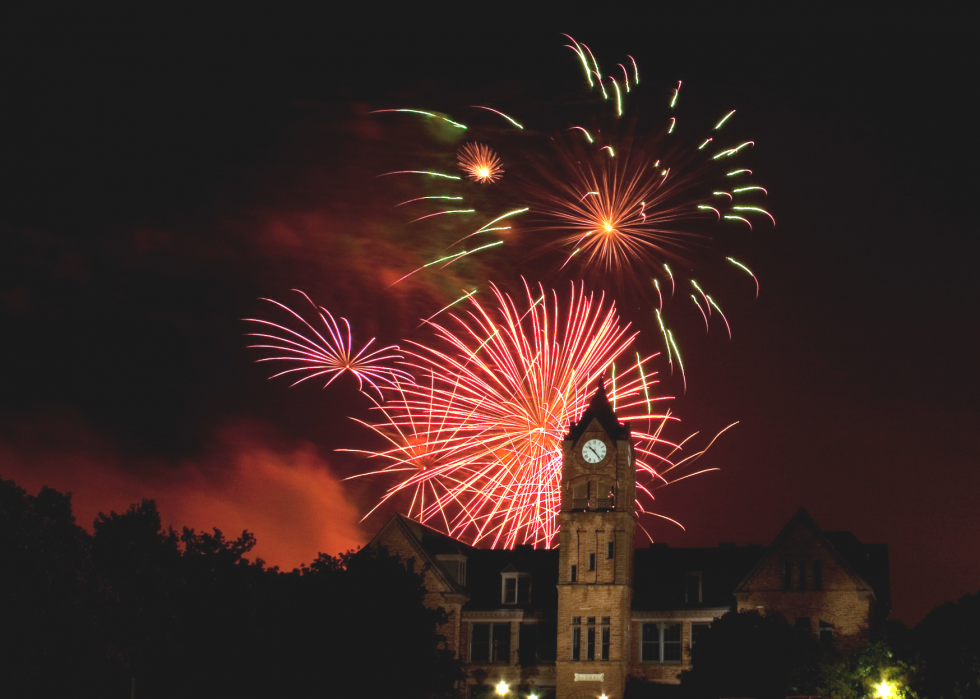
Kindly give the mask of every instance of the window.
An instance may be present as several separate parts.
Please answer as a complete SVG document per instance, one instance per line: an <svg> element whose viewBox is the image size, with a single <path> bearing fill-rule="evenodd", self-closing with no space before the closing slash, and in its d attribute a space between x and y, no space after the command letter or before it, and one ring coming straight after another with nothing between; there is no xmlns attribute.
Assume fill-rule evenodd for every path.
<svg viewBox="0 0 980 699"><path fill-rule="evenodd" d="M688 572L685 577L685 602L689 604L700 604L702 601L701 576L701 572Z"/></svg>
<svg viewBox="0 0 980 699"><path fill-rule="evenodd" d="M509 623L473 623L471 627L470 660L476 662L510 663L510 639L511 631Z"/></svg>
<svg viewBox="0 0 980 699"><path fill-rule="evenodd" d="M589 553L589 571L593 571L597 568L595 567L596 561L596 553Z"/></svg>
<svg viewBox="0 0 980 699"><path fill-rule="evenodd" d="M680 662L682 657L681 644L681 623L646 623L642 625L641 634L641 658L643 662L669 663Z"/></svg>
<svg viewBox="0 0 980 699"><path fill-rule="evenodd" d="M813 590L823 590L822 569L822 561L814 561L812 565L813 567Z"/></svg>
<svg viewBox="0 0 980 699"><path fill-rule="evenodd" d="M691 622L691 636L690 643L692 648L696 645L708 628L710 628L710 622Z"/></svg>
<svg viewBox="0 0 980 699"><path fill-rule="evenodd" d="M609 660L610 636L610 617L602 617L601 636L601 660Z"/></svg>
<svg viewBox="0 0 980 699"><path fill-rule="evenodd" d="M589 620L590 622L587 628L587 654L586 656L588 660L595 660L595 644L596 638L595 618L590 616Z"/></svg>
<svg viewBox="0 0 980 699"><path fill-rule="evenodd" d="M790 591L792 588L792 575L793 567L791 562L788 561L784 562L782 586L783 591Z"/></svg>
<svg viewBox="0 0 980 699"><path fill-rule="evenodd" d="M795 620L795 628L798 632L802 633L811 634L811 621L810 617L797 617Z"/></svg>
<svg viewBox="0 0 980 699"><path fill-rule="evenodd" d="M536 665L539 659L538 652L538 639L539 625L536 623L525 623L521 622L519 628L518 663L523 666Z"/></svg>
<svg viewBox="0 0 980 699"><path fill-rule="evenodd" d="M527 604L530 602L531 590L531 576L527 573L502 573L502 604Z"/></svg>
<svg viewBox="0 0 980 699"><path fill-rule="evenodd" d="M443 569L452 580L461 586L465 586L466 582L466 559L463 555L449 554L438 555L437 559Z"/></svg>
<svg viewBox="0 0 980 699"><path fill-rule="evenodd" d="M799 561L799 573L798 588L800 591L804 591L808 588L806 586L807 572L807 561Z"/></svg>
<svg viewBox="0 0 980 699"><path fill-rule="evenodd" d="M572 564L574 565L571 565L570 577L570 581L573 582L577 582L577 565Z"/></svg>
<svg viewBox="0 0 980 699"><path fill-rule="evenodd" d="M573 617L572 624L573 624L572 635L572 660L575 661L580 660L581 642L581 617Z"/></svg>
<svg viewBox="0 0 980 699"><path fill-rule="evenodd" d="M613 559L615 552L615 545L614 541L609 541L607 544L607 559Z"/></svg>
<svg viewBox="0 0 980 699"><path fill-rule="evenodd" d="M834 627L831 623L820 620L819 623L819 637L821 642L828 643L833 643L834 637Z"/></svg>

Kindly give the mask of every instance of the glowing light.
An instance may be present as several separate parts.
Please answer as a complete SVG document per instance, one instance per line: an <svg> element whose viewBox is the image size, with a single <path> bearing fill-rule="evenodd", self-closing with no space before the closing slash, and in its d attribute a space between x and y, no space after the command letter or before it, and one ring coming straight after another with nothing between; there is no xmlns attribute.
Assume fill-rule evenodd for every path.
<svg viewBox="0 0 980 699"><path fill-rule="evenodd" d="M523 130L524 128L521 124L509 116L495 109L490 108L485 106L477 106L475 105L471 108L477 108L486 110L497 114L507 120L519 129Z"/></svg>
<svg viewBox="0 0 980 699"><path fill-rule="evenodd" d="M398 174L420 174L455 180L461 180L461 177L432 171L392 171L394 172L384 173L376 177L380 177Z"/></svg>
<svg viewBox="0 0 980 699"><path fill-rule="evenodd" d="M875 696L879 699L895 699L898 695L897 688L895 684L884 679L882 682L874 686Z"/></svg>
<svg viewBox="0 0 980 699"><path fill-rule="evenodd" d="M492 183L499 179L503 172L500 159L493 150L484 144L476 143L467 143L459 150L457 157L460 167L472 180L483 183Z"/></svg>
<svg viewBox="0 0 980 699"><path fill-rule="evenodd" d="M752 170L746 169L740 169L732 171L725 175L729 177L736 176L740 174L748 173L749 175L753 174Z"/></svg>
<svg viewBox="0 0 980 699"><path fill-rule="evenodd" d="M631 92L630 91L629 80L629 76L628 72L626 68L623 64L618 64L623 71L624 75L624 84L626 88L627 93Z"/></svg>
<svg viewBox="0 0 980 699"><path fill-rule="evenodd" d="M637 85L639 84L638 71L637 63L633 57L628 55L633 65L634 71L634 76L635 84Z"/></svg>
<svg viewBox="0 0 980 699"><path fill-rule="evenodd" d="M776 224L774 217L767 211L759 207L749 206L733 206L732 209L738 211L747 211L761 213L765 215L771 219L774 225Z"/></svg>
<svg viewBox="0 0 980 699"><path fill-rule="evenodd" d="M764 188L760 186L749 186L745 187L737 188L733 189L733 193L740 193L750 191L762 191L766 195L768 195L768 191Z"/></svg>
<svg viewBox="0 0 980 699"><path fill-rule="evenodd" d="M729 220L735 220L740 221L744 223L749 226L750 230L754 229L753 228L752 223L743 217L732 215L724 215L723 218Z"/></svg>
<svg viewBox="0 0 980 699"><path fill-rule="evenodd" d="M713 138L709 137L701 144L698 148L699 151L704 149L708 144L709 143L713 141Z"/></svg>
<svg viewBox="0 0 980 699"><path fill-rule="evenodd" d="M432 196L424 196L405 201L395 205L395 208L411 203L419 201L432 199L443 200L463 200L463 196L434 195Z"/></svg>
<svg viewBox="0 0 980 699"><path fill-rule="evenodd" d="M616 95L617 111L617 116L622 116L622 108L621 93L618 84L616 80L610 76L609 79L610 79L615 90Z"/></svg>
<svg viewBox="0 0 980 699"><path fill-rule="evenodd" d="M591 77L591 70L585 55L577 41L569 35L563 33L563 35L573 42L576 46L566 46L576 52L582 62L590 88L594 86Z"/></svg>
<svg viewBox="0 0 980 699"><path fill-rule="evenodd" d="M445 311L477 293L478 289L474 289L471 291L466 293L461 297L441 309L424 320L423 319L422 325L428 322Z"/></svg>
<svg viewBox="0 0 980 699"><path fill-rule="evenodd" d="M673 95L670 105L670 108L674 108L676 105L678 99L679 93L682 83L682 81L678 81L678 85L675 89Z"/></svg>
<svg viewBox="0 0 980 699"><path fill-rule="evenodd" d="M759 281L751 270L743 264L730 257L725 257L728 261L737 266L746 272L752 277L755 282L756 286L756 297L757 299L759 294L760 288Z"/></svg>
<svg viewBox="0 0 980 699"><path fill-rule="evenodd" d="M366 425L389 443L382 451L360 451L382 462L381 467L365 475L391 474L399 480L387 490L378 505L397 495L412 494L409 515L460 539L509 548L522 543L550 547L556 543L561 467L561 442L569 424L583 413L597 379L629 348L636 335L621 323L614 306L574 285L566 303L560 301L556 293L526 286L521 304L494 287L495 302L486 306L473 297L466 299L467 310L444 314L450 321L429 321L436 343L413 343L404 364L422 379L401 382L376 406L381 418ZM656 374L640 354L636 361L616 368L615 386L610 396L622 418L632 422L643 498L643 480L665 483L674 463L662 452L680 447L665 440L662 430L672 416L650 412L663 398L652 395Z"/></svg>
<svg viewBox="0 0 980 699"><path fill-rule="evenodd" d="M413 220L408 223L412 223L437 216L448 214L462 214L473 213L477 210L473 209L468 209L466 210L450 210L437 212L420 217Z"/></svg>
<svg viewBox="0 0 980 699"><path fill-rule="evenodd" d="M610 157L615 157L615 153L613 148L610 146L604 146L599 150L608 150L609 152Z"/></svg>
<svg viewBox="0 0 980 699"><path fill-rule="evenodd" d="M672 117L670 121L670 125L667 133L669 134L673 133L676 123L676 118Z"/></svg>
<svg viewBox="0 0 980 699"><path fill-rule="evenodd" d="M324 307L318 307L303 291L293 290L303 296L326 331L326 336L298 312L273 299L261 299L287 312L306 329L301 333L283 325L262 319L246 318L246 322L256 323L271 329L271 333L248 333L247 336L267 340L268 344L249 345L250 348L273 352L272 356L260 358L258 362L285 362L293 367L274 374L270 379L293 374L298 377L292 386L317 377L328 377L324 389L346 372L357 378L359 390L363 391L366 383L381 396L381 385L392 386L400 381L411 380L411 376L405 371L387 366L388 362L404 359L397 346L389 346L369 351L376 338L372 338L359 350L354 352L351 328L347 319L341 318L339 324Z"/></svg>
<svg viewBox="0 0 980 699"><path fill-rule="evenodd" d="M717 130L734 114L736 110L732 110L722 118L714 128L713 130Z"/></svg>
<svg viewBox="0 0 980 699"><path fill-rule="evenodd" d="M593 139L589 133L585 128L579 126L575 126L568 129L569 130L578 130L582 131L585 135L587 139L590 144L594 142Z"/></svg>
<svg viewBox="0 0 980 699"><path fill-rule="evenodd" d="M446 117L430 112L413 109L385 109L381 110L375 110L369 113L373 114L391 112L409 113L426 116L442 120L458 128L466 130L464 129L468 128L464 125Z"/></svg>
<svg viewBox="0 0 980 699"><path fill-rule="evenodd" d="M496 693L501 696L505 695L508 691L508 685L502 679L496 686Z"/></svg>

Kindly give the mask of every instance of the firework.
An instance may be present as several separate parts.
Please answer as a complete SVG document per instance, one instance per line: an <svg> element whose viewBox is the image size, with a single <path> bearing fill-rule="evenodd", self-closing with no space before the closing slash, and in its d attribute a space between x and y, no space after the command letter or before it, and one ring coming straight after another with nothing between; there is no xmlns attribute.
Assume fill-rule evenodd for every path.
<svg viewBox="0 0 980 699"><path fill-rule="evenodd" d="M459 151L457 156L461 169L466 172L469 178L480 183L492 183L499 179L503 172L500 159L492 149L485 145L477 143L467 143Z"/></svg>
<svg viewBox="0 0 980 699"><path fill-rule="evenodd" d="M319 307L303 292L294 289L308 302L316 317L314 324L286 305L271 299L261 299L285 311L304 328L304 332L299 332L283 325L266 320L250 318L244 320L272 329L267 333L247 333L251 337L263 338L269 343L250 345L250 347L274 354L258 359L259 362L285 362L290 367L269 377L291 376L297 379L292 386L317 377L327 378L324 389L346 372L352 374L358 380L359 390L364 390L365 384L381 396L381 387L412 380L406 371L392 367L390 363L403 358L397 346L389 346L369 351L376 338L371 339L355 353L350 325L346 318L340 318L340 324L325 308ZM323 332L314 325L318 320Z"/></svg>
<svg viewBox="0 0 980 699"><path fill-rule="evenodd" d="M364 475L392 474L399 479L380 500L379 505L396 496L411 495L409 515L466 541L508 547L523 543L546 547L553 545L557 530L562 441L570 423L582 415L596 381L631 345L637 335L620 322L615 306L574 286L567 304L561 304L556 293L525 285L525 302L520 306L494 286L495 304L484 305L470 296L466 313L452 313L449 326L431 322L436 341L432 346L413 342L404 364L417 376L414 382L398 382L386 401L375 403L381 419L363 423L386 440L389 448L378 451L354 450L381 461L385 465ZM671 414L653 410L664 398L650 395L657 375L649 366L652 357L637 356L616 374L610 398L620 417L632 421L637 454L638 492L649 500L655 488L668 482L667 474L691 460L671 460L681 445L668 442L661 433Z"/></svg>

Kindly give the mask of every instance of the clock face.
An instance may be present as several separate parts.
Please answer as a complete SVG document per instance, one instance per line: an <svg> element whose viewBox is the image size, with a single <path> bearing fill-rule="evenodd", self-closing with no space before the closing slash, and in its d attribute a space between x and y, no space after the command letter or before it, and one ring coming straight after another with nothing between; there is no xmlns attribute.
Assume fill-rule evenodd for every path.
<svg viewBox="0 0 980 699"><path fill-rule="evenodd" d="M605 443L598 439L590 439L582 446L582 457L587 463L594 464L598 463L604 459L607 452L607 448Z"/></svg>

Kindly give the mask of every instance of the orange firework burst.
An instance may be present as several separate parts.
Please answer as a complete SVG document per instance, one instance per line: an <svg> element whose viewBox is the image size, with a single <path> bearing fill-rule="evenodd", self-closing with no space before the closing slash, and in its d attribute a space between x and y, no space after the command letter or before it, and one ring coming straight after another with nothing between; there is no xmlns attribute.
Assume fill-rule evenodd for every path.
<svg viewBox="0 0 980 699"><path fill-rule="evenodd" d="M492 149L484 144L474 143L467 143L459 150L457 157L461 168L472 180L483 183L491 183L499 179L503 172L500 159Z"/></svg>
<svg viewBox="0 0 980 699"><path fill-rule="evenodd" d="M697 457L700 452L679 460L671 460L682 444L672 444L660 436L671 414L652 411L663 398L650 395L656 374L647 366L652 357L629 359L617 377L614 360L628 350L636 335L620 322L615 306L573 287L568 305L560 304L556 294L525 286L527 307L520 310L511 298L494 287L496 305L486 307L470 297L468 313L454 316L454 329L432 323L439 344L431 347L415 343L405 363L422 377L413 382L399 382L388 401L376 405L383 419L366 425L384 438L390 446L382 451L360 451L387 464L365 475L394 474L401 479L382 496L380 504L397 495L412 494L408 515L461 539L504 547L525 543L548 548L555 543L561 471L561 442L570 423L584 412L592 384L612 367L609 397L621 418L631 420L637 455L636 470L646 480L637 484L638 492L651 500L654 487L668 483L666 475Z"/></svg>
<svg viewBox="0 0 980 699"><path fill-rule="evenodd" d="M696 179L661 165L660 161L645 155L631 158L628 149L623 149L616 158L604 155L577 157L563 153L565 165L559 176L549 172L548 180L554 188L543 195L544 203L541 211L557 223L548 225L565 233L561 241L571 248L565 263L580 254L588 267L599 267L605 272L615 269L635 269L637 261L650 265L679 257L683 251L685 239L695 235L678 229L676 224L683 219L701 219L715 216L697 208L700 198L684 196Z"/></svg>

